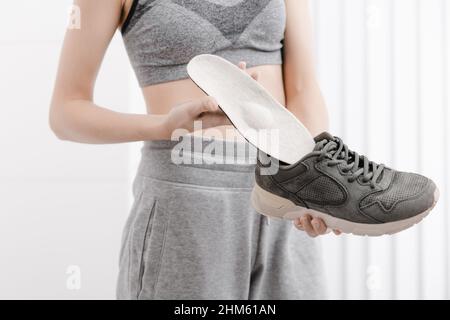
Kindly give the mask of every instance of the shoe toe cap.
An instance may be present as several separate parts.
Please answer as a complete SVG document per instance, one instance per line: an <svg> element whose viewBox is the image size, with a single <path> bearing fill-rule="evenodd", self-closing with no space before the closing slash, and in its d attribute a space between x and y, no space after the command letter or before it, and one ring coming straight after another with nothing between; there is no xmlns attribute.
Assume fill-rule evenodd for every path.
<svg viewBox="0 0 450 320"><path fill-rule="evenodd" d="M392 200L388 202L378 199L360 209L366 214L381 222L390 222L404 220L421 214L432 208L438 199L438 190L436 185L432 180L419 175L415 175L416 180L421 179L423 180L419 189L416 184L415 186L406 185L402 188L406 190L412 188L416 188L416 190L413 194L404 196L400 195L395 198L395 201Z"/></svg>

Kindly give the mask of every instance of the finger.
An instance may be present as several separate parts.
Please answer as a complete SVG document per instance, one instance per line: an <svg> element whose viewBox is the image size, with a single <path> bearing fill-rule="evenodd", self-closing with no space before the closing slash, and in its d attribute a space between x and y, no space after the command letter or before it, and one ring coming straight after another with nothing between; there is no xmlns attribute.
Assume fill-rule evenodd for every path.
<svg viewBox="0 0 450 320"><path fill-rule="evenodd" d="M213 112L218 110L218 105L216 100L212 97L206 97L199 100L191 102L188 104L190 109L191 114L190 115L195 118L205 112Z"/></svg>
<svg viewBox="0 0 450 320"><path fill-rule="evenodd" d="M247 63L245 61L241 61L238 63L238 67L243 70L246 70Z"/></svg>
<svg viewBox="0 0 450 320"><path fill-rule="evenodd" d="M294 223L294 225L298 230L305 231L302 225L301 219L300 218L296 218L298 219L295 219L293 223Z"/></svg>
<svg viewBox="0 0 450 320"><path fill-rule="evenodd" d="M214 97L208 96L208 98L207 96L203 102L207 107L207 111L212 112L220 111L219 110L218 103Z"/></svg>
<svg viewBox="0 0 450 320"><path fill-rule="evenodd" d="M310 237L316 237L317 235L317 234L314 230L312 225L311 224L311 216L307 215L306 215L301 218L301 222L304 229Z"/></svg>
<svg viewBox="0 0 450 320"><path fill-rule="evenodd" d="M220 112L215 113L208 113L201 117L203 129L207 129L213 127L228 125L232 125L231 124L229 120L224 113L218 113Z"/></svg>
<svg viewBox="0 0 450 320"><path fill-rule="evenodd" d="M340 235L343 233L339 230L335 229L333 231L335 235Z"/></svg>
<svg viewBox="0 0 450 320"><path fill-rule="evenodd" d="M313 218L311 221L311 225L312 225L314 230L317 234L322 235L326 233L327 229L325 222L322 219L318 218Z"/></svg>
<svg viewBox="0 0 450 320"><path fill-rule="evenodd" d="M252 71L251 76L254 80L258 81L259 77L259 72L253 72Z"/></svg>

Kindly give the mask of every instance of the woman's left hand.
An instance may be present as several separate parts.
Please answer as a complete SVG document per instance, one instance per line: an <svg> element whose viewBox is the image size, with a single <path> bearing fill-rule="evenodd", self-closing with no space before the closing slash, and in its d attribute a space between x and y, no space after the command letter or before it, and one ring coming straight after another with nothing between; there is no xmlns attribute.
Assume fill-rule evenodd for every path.
<svg viewBox="0 0 450 320"><path fill-rule="evenodd" d="M296 228L302 231L304 231L311 237L316 237L328 233L328 229L325 223L322 219L318 218L315 218L308 214L307 214L302 217L294 221L294 224ZM341 231L337 230L333 230L333 231L336 235L340 235Z"/></svg>

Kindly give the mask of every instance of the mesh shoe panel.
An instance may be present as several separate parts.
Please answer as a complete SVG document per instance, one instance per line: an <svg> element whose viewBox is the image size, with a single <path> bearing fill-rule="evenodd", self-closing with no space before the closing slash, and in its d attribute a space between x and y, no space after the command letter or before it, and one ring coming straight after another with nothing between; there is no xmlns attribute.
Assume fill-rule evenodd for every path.
<svg viewBox="0 0 450 320"><path fill-rule="evenodd" d="M416 174L400 172L396 172L392 182L390 188L382 192L370 195L361 201L360 206L363 207L368 206L378 201L382 204L385 209L390 210L397 202L406 200L419 194L423 190L427 183L428 179L420 175Z"/></svg>
<svg viewBox="0 0 450 320"><path fill-rule="evenodd" d="M302 200L323 204L337 204L341 203L345 201L345 195L338 184L332 179L326 176L321 176L316 179L302 188L297 194Z"/></svg>

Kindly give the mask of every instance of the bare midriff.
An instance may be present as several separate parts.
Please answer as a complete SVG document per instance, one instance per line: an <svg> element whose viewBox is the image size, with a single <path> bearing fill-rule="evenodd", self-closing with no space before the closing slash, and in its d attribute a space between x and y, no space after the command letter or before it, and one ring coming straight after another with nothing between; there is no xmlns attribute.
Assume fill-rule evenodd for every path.
<svg viewBox="0 0 450 320"><path fill-rule="evenodd" d="M166 114L175 106L188 101L204 97L205 93L193 82L189 79L180 80L148 86L142 89L148 114ZM258 81L280 104L285 105L285 97L283 81L282 65L263 65L247 69L248 72L257 72L258 76ZM224 139L242 139L236 130L230 125L213 128L216 130L203 130L194 132L195 135L202 135L205 137L212 136L211 132L221 132Z"/></svg>

